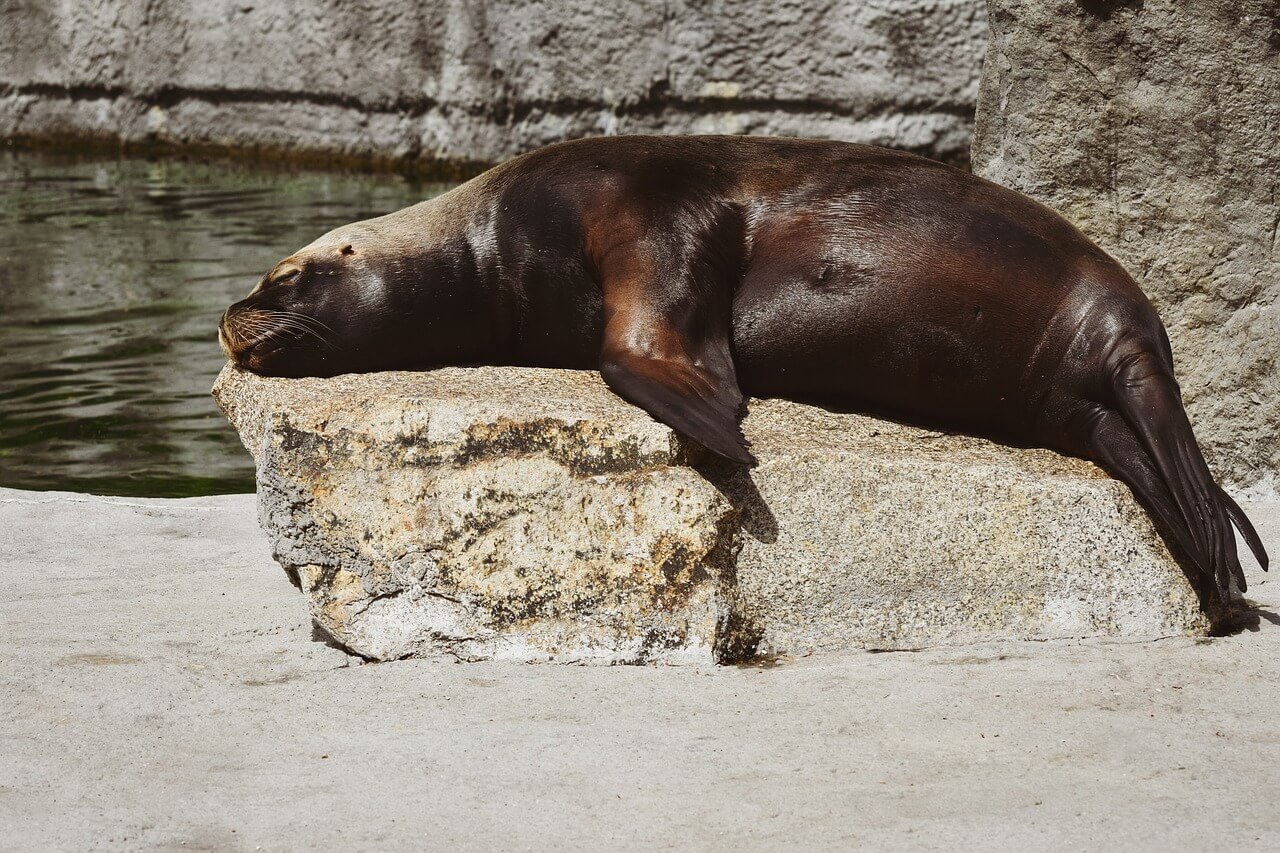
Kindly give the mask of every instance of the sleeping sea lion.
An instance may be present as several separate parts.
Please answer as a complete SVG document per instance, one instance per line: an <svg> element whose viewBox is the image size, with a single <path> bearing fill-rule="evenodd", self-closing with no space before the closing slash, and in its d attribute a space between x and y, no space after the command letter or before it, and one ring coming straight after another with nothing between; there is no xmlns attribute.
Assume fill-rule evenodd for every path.
<svg viewBox="0 0 1280 853"><path fill-rule="evenodd" d="M1092 460L1131 487L1206 596L1229 597L1231 581L1245 589L1232 522L1265 568L1268 559L1252 523L1210 475L1183 408L1166 331L1152 305L1123 268L1058 214L1025 196L943 164L894 150L828 141L717 136L592 138L554 145L511 160L437 198L382 217L339 227L280 262L221 319L220 340L239 365L267 375L311 376L476 363L598 369L616 393L720 456L745 464L753 461L737 421L744 393L835 404L1019 444L1040 446Z"/></svg>

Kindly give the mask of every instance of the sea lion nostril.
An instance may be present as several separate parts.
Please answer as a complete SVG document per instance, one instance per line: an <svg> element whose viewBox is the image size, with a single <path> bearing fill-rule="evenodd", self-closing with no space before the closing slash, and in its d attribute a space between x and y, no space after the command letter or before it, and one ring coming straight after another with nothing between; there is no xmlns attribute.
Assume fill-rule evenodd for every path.
<svg viewBox="0 0 1280 853"><path fill-rule="evenodd" d="M217 340L220 348L228 359L234 359L234 353L227 332L227 316L225 311L218 324L217 331Z"/></svg>

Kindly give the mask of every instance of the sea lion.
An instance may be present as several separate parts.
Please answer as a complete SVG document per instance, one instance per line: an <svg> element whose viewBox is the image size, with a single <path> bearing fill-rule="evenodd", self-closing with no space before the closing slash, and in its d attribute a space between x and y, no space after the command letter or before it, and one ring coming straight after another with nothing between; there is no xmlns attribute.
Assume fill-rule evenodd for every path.
<svg viewBox="0 0 1280 853"><path fill-rule="evenodd" d="M616 393L721 456L744 464L753 461L737 421L744 393L839 404L1014 443L1041 446L1092 460L1131 487L1205 596L1229 599L1231 581L1246 589L1232 530L1233 522L1265 569L1268 559L1252 523L1209 473L1183 408L1166 331L1151 304L1123 268L1059 215L1029 198L949 166L894 150L828 141L718 136L658 137L601 137L558 144L513 159L437 198L385 216L339 227L279 263L221 319L220 338L234 362L267 375L301 376L479 363L598 369Z"/></svg>

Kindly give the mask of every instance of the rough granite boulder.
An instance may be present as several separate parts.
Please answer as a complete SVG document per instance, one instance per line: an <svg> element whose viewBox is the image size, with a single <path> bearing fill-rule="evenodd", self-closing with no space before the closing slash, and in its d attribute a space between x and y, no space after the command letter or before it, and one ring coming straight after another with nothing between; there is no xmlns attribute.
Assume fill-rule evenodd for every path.
<svg viewBox="0 0 1280 853"><path fill-rule="evenodd" d="M988 0L991 37L981 87L972 162L976 173L1042 200L1066 215L1127 267L1155 303L1168 328L1189 414L1212 467L1228 484L1259 496L1274 495L1280 470L1280 80L1280 2L1260 0Z"/></svg>
<svg viewBox="0 0 1280 853"><path fill-rule="evenodd" d="M992 638L1053 638L1092 635L1158 636L1202 632L1208 628L1189 584L1124 486L1084 462L777 400L753 400L744 425L761 465L749 471L718 461L611 393L595 372L479 367L299 380L261 378L228 366L216 382L215 396L257 461L261 521L279 561L307 595L316 623L346 648L371 659L430 656L628 663L689 660L720 661L858 647L898 649Z"/></svg>
<svg viewBox="0 0 1280 853"><path fill-rule="evenodd" d="M0 137L92 136L128 142L318 152L349 158L491 163L563 138L616 133L746 133L815 136L892 145L952 160L967 159L985 32L983 0L488 0L360 0L254 0L154 0L142 4L107 0L0 0Z"/></svg>

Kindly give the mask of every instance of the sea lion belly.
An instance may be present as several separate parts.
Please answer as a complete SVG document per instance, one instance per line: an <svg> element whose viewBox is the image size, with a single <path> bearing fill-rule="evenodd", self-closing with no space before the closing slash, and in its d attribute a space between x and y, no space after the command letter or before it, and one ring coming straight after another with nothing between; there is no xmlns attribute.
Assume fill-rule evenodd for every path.
<svg viewBox="0 0 1280 853"><path fill-rule="evenodd" d="M734 297L732 327L734 351L744 392L767 396L798 396L849 406L889 411L965 429L1008 435L1029 431L1035 391L1029 388L1047 351L1046 339L1061 334L1053 317L1077 285L1079 246L1064 246L1011 219L982 196L958 199L934 183L872 183L815 207L778 209L762 219L751 237L751 258Z"/></svg>

